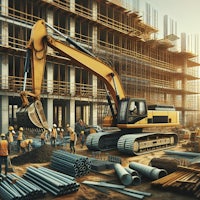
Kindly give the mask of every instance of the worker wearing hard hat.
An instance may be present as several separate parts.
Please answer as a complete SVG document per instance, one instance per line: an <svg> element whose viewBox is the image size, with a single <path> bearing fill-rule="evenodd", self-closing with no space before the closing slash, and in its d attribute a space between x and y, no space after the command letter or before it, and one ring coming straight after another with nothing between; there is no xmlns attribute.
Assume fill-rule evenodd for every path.
<svg viewBox="0 0 200 200"><path fill-rule="evenodd" d="M41 145L42 145L46 144L47 140L48 130L47 129L43 129L43 130L40 136L41 141Z"/></svg>
<svg viewBox="0 0 200 200"><path fill-rule="evenodd" d="M56 146L57 132L57 125L55 124L53 124L53 127L50 133L50 136L51 146L55 146L54 147Z"/></svg>
<svg viewBox="0 0 200 200"><path fill-rule="evenodd" d="M21 140L20 146L23 153L31 151L32 147L33 140L31 139L26 139L22 141Z"/></svg>
<svg viewBox="0 0 200 200"><path fill-rule="evenodd" d="M7 131L6 138L7 140L9 145L9 149L7 150L9 150L9 154L11 154L11 150L12 144L14 140L15 130L14 132L14 127L13 126L9 126L8 129L8 133Z"/></svg>
<svg viewBox="0 0 200 200"><path fill-rule="evenodd" d="M6 136L3 132L1 135L0 146L0 175L2 172L2 165L4 162L5 166L5 175L7 175L8 169L8 141L6 140Z"/></svg>
<svg viewBox="0 0 200 200"><path fill-rule="evenodd" d="M21 145L21 143L25 138L23 132L23 127L20 127L17 135L17 142L18 152L20 152L21 147L20 143Z"/></svg>
<svg viewBox="0 0 200 200"><path fill-rule="evenodd" d="M77 136L75 132L69 125L69 124L66 125L67 131L69 133L70 137L70 153L75 153L75 147L77 139Z"/></svg>

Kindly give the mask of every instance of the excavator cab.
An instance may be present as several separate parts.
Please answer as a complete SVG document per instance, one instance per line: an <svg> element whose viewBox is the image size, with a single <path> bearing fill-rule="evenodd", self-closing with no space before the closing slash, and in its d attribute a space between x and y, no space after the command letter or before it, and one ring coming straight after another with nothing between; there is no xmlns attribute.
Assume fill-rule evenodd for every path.
<svg viewBox="0 0 200 200"><path fill-rule="evenodd" d="M133 124L142 119L146 117L147 117L147 108L145 99L125 98L127 99L124 99L120 100L118 116L117 117L117 124Z"/></svg>

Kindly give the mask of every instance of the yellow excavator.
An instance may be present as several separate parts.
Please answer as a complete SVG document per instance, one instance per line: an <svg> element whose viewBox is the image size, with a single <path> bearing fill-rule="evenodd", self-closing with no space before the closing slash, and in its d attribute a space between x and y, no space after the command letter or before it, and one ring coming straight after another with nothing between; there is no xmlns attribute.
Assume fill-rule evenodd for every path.
<svg viewBox="0 0 200 200"><path fill-rule="evenodd" d="M107 132L99 132L95 134L91 134L87 137L86 144L89 150L99 150L103 151L109 149L118 148L119 151L124 153L137 155L172 147L178 143L178 136L172 132L165 133L143 132L143 128L170 127L179 125L179 115L173 106L159 105L152 105L147 108L145 99L135 98L130 98L126 97L121 81L116 71L112 68L104 63L89 51L81 46L71 38L63 34L43 20L38 20L32 28L31 36L27 46L27 53L25 65L25 69L28 69L30 57L31 59L31 68L33 84L32 86L33 90L31 93L25 90L25 82L22 93L21 91L22 106L17 112L17 119L18 125L26 127L31 127L48 128L48 124L46 119L40 99L41 89L46 61L47 46L64 55L74 64L87 70L95 75L102 80L105 85L105 89L107 93L107 98L111 113L111 115L104 118L103 127L118 127L119 130ZM51 29L61 37L65 39L66 42L56 39L47 33L47 28ZM26 80L28 70L25 70L24 83Z"/></svg>

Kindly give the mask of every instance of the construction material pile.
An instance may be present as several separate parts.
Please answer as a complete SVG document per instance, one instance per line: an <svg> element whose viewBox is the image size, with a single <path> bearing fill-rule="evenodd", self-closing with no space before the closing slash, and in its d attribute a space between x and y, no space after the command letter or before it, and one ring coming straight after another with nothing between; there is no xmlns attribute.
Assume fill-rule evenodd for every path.
<svg viewBox="0 0 200 200"><path fill-rule="evenodd" d="M199 164L189 167L178 167L177 171L170 174L160 179L153 181L152 184L153 186L157 186L162 188L165 189L176 191L182 193L186 193L192 195L193 195L199 199L200 197L200 181L199 172L200 174Z"/></svg>
<svg viewBox="0 0 200 200"><path fill-rule="evenodd" d="M58 151L54 151L51 158L51 168L63 173L67 174L74 177L80 177L85 175L89 173L91 168L91 163L87 157L80 155L68 153L67 151L61 150L56 150Z"/></svg>
<svg viewBox="0 0 200 200"><path fill-rule="evenodd" d="M24 179L15 174L8 174L7 177L3 177L4 180L0 182L0 195L1 199L10 200L14 200L19 199L17 200L29 199L33 199L42 198L46 193L43 189L39 187L39 186L32 183L31 182Z"/></svg>
<svg viewBox="0 0 200 200"><path fill-rule="evenodd" d="M80 185L74 180L74 178L69 176L52 170L47 168L41 167L39 168L29 167L24 175L24 177L35 184L39 186L46 191L56 196L65 195L74 192L78 191Z"/></svg>
<svg viewBox="0 0 200 200"><path fill-rule="evenodd" d="M11 160L13 165L22 165L28 163L42 163L49 162L51 158L52 153L55 149L55 148L49 145L43 145L43 146L36 148L29 152L24 153L12 158Z"/></svg>

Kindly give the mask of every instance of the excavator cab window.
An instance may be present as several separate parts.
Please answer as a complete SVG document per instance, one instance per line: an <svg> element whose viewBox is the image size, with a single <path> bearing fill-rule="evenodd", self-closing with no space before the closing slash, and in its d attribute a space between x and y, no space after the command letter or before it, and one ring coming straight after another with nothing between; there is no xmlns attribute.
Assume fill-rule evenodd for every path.
<svg viewBox="0 0 200 200"><path fill-rule="evenodd" d="M146 117L147 115L147 109L145 100L141 99L123 99L122 101L121 99L118 115L118 123L124 123L133 124L142 119Z"/></svg>

